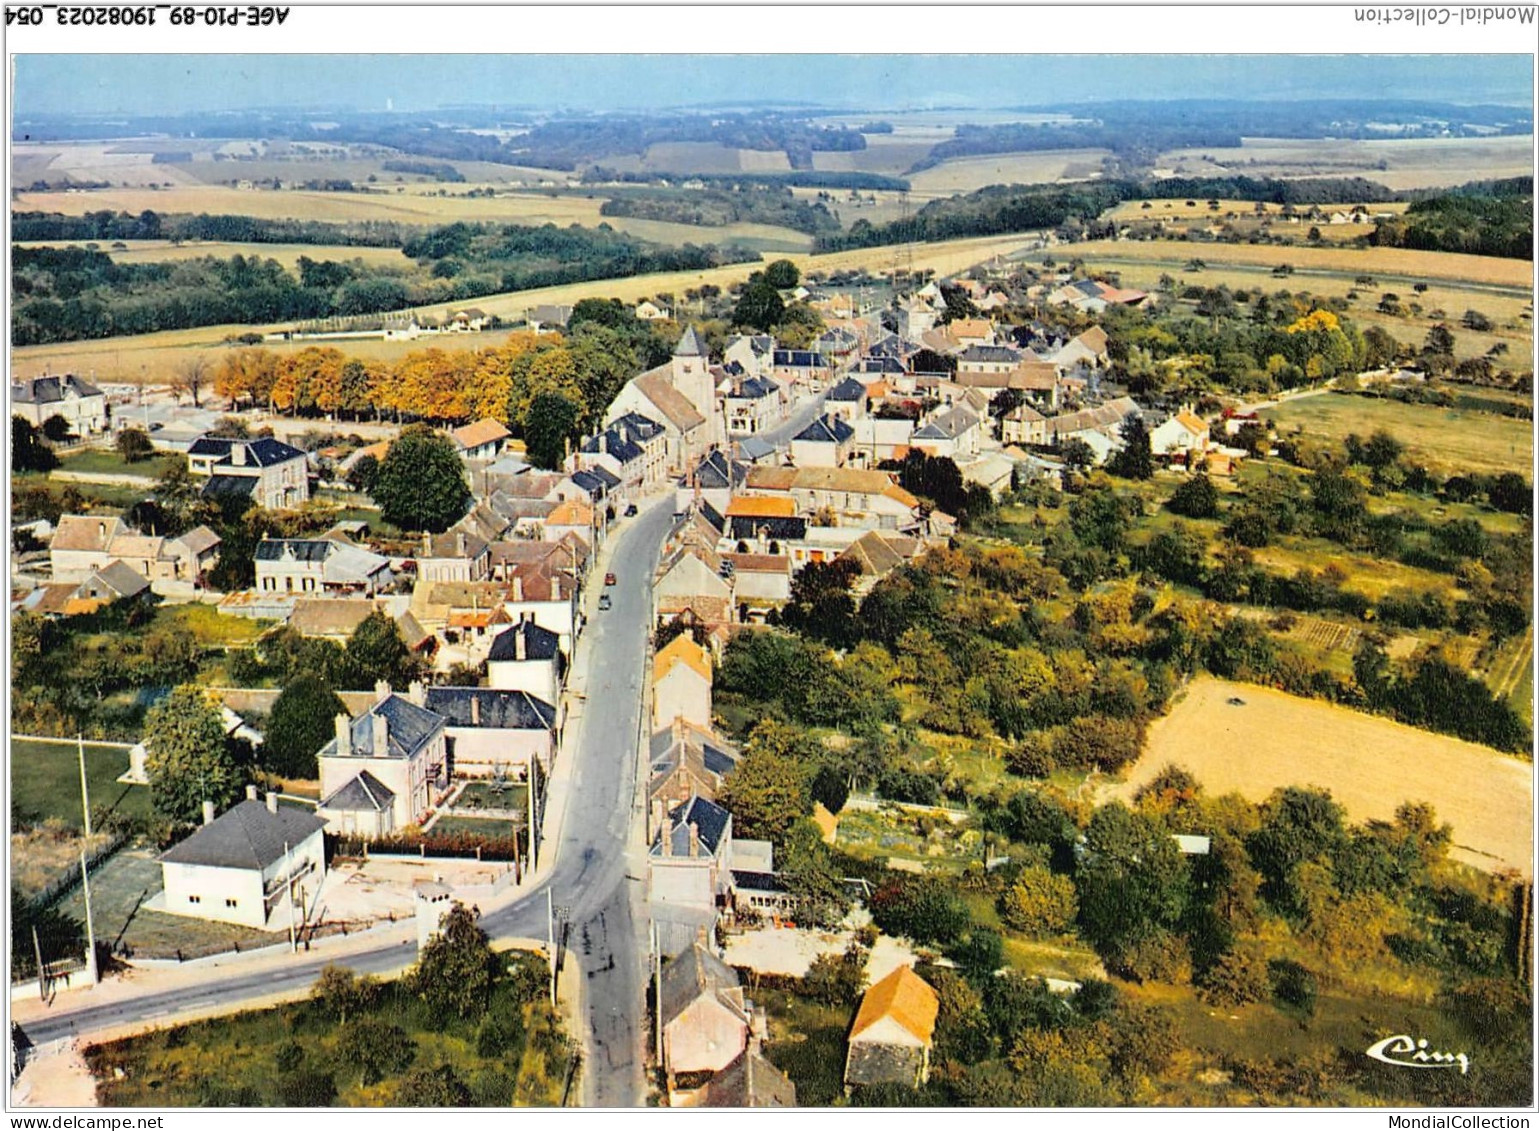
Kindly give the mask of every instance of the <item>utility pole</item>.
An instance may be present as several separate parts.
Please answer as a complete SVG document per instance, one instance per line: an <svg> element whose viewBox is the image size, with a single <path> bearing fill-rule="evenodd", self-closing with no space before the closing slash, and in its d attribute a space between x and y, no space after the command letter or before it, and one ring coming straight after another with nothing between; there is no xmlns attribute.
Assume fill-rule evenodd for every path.
<svg viewBox="0 0 1539 1131"><path fill-rule="evenodd" d="M291 857L291 850L289 842L285 839L284 846L284 868L287 900L289 907L289 933L291 949L291 953L297 952L297 944L294 901L294 882Z"/></svg>
<svg viewBox="0 0 1539 1131"><path fill-rule="evenodd" d="M98 984L100 980L95 944L94 924L91 906L88 872L85 850L82 846L80 858L83 892L85 906L88 950L87 955L87 973L92 985Z"/></svg>
<svg viewBox="0 0 1539 1131"><path fill-rule="evenodd" d="M36 963L37 965L40 1000L46 1002L47 998L46 987L46 977L38 933L35 924L31 930L34 946Z"/></svg>
<svg viewBox="0 0 1539 1131"><path fill-rule="evenodd" d="M529 871L533 872L536 862L536 843L537 831L535 819L535 795L538 766L537 758L531 753L526 785L528 820L528 855Z"/></svg>
<svg viewBox="0 0 1539 1131"><path fill-rule="evenodd" d="M77 732L77 738L81 786L84 836L88 839L92 836L91 817L90 813L85 759L83 741L83 735Z"/></svg>
<svg viewBox="0 0 1539 1131"><path fill-rule="evenodd" d="M555 1009L557 1000L556 989L556 964L553 895L551 888L547 887L548 956L549 960L549 992L551 1008Z"/></svg>
<svg viewBox="0 0 1539 1131"><path fill-rule="evenodd" d="M659 1069L663 1069L663 1033L661 993L661 976L660 948L656 920L650 921L650 947L652 955L654 980L654 1008L656 1059Z"/></svg>

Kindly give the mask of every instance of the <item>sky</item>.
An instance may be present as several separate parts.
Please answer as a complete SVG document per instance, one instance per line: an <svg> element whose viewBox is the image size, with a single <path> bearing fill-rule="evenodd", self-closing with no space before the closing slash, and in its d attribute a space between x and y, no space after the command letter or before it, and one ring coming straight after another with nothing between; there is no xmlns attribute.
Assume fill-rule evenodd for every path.
<svg viewBox="0 0 1539 1131"><path fill-rule="evenodd" d="M862 110L1021 106L1114 99L1227 98L1401 98L1464 103L1530 104L1532 96L1531 56L1476 56L1002 55L252 55L15 55L14 113L19 117L60 114L163 114L279 107L417 111L468 103L574 110L645 109L783 100Z"/></svg>

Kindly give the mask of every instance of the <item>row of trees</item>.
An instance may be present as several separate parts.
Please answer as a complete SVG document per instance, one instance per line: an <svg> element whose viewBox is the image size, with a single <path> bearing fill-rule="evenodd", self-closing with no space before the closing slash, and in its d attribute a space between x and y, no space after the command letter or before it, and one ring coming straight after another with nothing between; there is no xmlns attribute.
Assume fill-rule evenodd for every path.
<svg viewBox="0 0 1539 1131"><path fill-rule="evenodd" d="M532 405L543 394L559 395L575 412L572 435L595 426L624 383L669 347L649 337L643 339L599 322L583 321L564 337L516 333L498 346L479 350L430 348L411 352L394 362L348 357L336 347L311 346L287 355L256 346L232 350L221 359L213 371L213 391L237 405L260 405L295 415L333 415L356 419L387 416L449 424L489 417L521 433L528 426Z"/></svg>

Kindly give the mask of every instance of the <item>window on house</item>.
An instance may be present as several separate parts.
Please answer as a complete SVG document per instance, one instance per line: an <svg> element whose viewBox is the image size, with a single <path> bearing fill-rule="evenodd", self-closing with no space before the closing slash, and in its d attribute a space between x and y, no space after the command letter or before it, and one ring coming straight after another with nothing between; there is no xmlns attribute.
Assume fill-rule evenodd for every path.
<svg viewBox="0 0 1539 1131"><path fill-rule="evenodd" d="M225 898L225 906L232 909L237 907L237 900L232 898Z"/></svg>
<svg viewBox="0 0 1539 1131"><path fill-rule="evenodd" d="M191 895L187 897L190 904L199 904L201 901L201 896L197 895Z"/></svg>

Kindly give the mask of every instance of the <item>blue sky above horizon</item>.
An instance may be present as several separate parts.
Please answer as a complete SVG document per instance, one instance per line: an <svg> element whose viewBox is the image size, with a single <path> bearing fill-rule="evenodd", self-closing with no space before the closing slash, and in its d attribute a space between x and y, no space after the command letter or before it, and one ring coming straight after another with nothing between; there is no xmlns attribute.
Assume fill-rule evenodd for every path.
<svg viewBox="0 0 1539 1131"><path fill-rule="evenodd" d="M152 115L283 107L423 111L461 103L591 111L786 102L862 110L916 110L937 107L999 108L1126 99L1398 99L1528 106L1533 102L1531 55L1051 55L368 55L19 55L14 58L14 113L18 118L62 114Z"/></svg>

